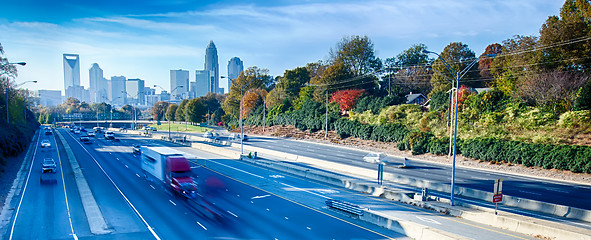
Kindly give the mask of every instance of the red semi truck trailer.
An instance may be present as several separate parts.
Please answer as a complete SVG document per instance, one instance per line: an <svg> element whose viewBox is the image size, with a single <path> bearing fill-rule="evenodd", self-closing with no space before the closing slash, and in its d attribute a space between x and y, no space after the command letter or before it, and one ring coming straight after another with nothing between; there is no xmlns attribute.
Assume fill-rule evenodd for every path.
<svg viewBox="0 0 591 240"><path fill-rule="evenodd" d="M174 192L189 199L195 199L197 192L197 185L193 179L190 165L188 161L184 156L182 152L176 150L168 147L149 147L141 146L141 167L147 179L151 180L156 179L162 182Z"/></svg>

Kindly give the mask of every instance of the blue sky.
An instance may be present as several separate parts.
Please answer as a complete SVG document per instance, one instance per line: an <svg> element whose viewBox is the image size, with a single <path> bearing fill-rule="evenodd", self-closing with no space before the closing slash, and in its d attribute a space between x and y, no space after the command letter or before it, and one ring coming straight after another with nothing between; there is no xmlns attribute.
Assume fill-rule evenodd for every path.
<svg viewBox="0 0 591 240"><path fill-rule="evenodd" d="M38 0L4 1L0 10L0 41L10 61L26 61L27 65L19 68L18 82L36 80L40 83L24 85L31 90L44 89L63 90L63 76L62 53L79 53L81 62L81 84L88 88L88 70L94 62L100 64L106 78L123 75L128 78L142 78L148 86L157 84L169 89L171 69L190 70L190 80L194 81L194 70L203 69L207 43L212 39L218 48L220 75L226 76L228 59L236 56L242 59L246 68L253 66L269 69L272 76L282 75L284 71L328 58L329 51L342 37L352 35L366 35L373 41L377 57L384 59L393 57L414 44L425 43L431 51L440 52L447 44L457 41L465 43L477 54L481 54L487 45L502 41L515 35L539 35L539 29L549 15L558 15L563 0L429 0L309 1L230 1L162 0L129 1L121 0L84 1L78 0L54 1ZM227 88L225 81L221 81L221 87Z"/></svg>

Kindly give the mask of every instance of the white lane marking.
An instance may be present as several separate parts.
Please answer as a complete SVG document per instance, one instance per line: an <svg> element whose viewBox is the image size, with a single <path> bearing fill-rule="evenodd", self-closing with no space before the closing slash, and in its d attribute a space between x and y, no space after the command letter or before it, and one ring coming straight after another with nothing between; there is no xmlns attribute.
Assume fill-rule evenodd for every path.
<svg viewBox="0 0 591 240"><path fill-rule="evenodd" d="M266 208L266 211L270 211L270 209L268 208Z"/></svg>
<svg viewBox="0 0 591 240"><path fill-rule="evenodd" d="M239 217L235 214L229 211L227 211L227 212L237 218Z"/></svg>
<svg viewBox="0 0 591 240"><path fill-rule="evenodd" d="M140 175L136 173L135 175L139 178L140 178Z"/></svg>
<svg viewBox="0 0 591 240"><path fill-rule="evenodd" d="M287 220L290 218L287 217L283 217Z"/></svg>
<svg viewBox="0 0 591 240"><path fill-rule="evenodd" d="M232 167L209 159L211 162L227 167L238 171L243 172L250 175L263 179L265 179L264 177L248 172L243 170Z"/></svg>
<svg viewBox="0 0 591 240"><path fill-rule="evenodd" d="M489 180L491 179L478 177L472 176L469 177L473 179L484 180Z"/></svg>
<svg viewBox="0 0 591 240"><path fill-rule="evenodd" d="M289 185L284 183L279 183L281 184L292 188L297 189L301 191L303 191L317 196L328 199L329 198L323 195L318 194L304 189Z"/></svg>
<svg viewBox="0 0 591 240"><path fill-rule="evenodd" d="M311 230L311 228L309 227L305 227L309 230Z"/></svg>
<svg viewBox="0 0 591 240"><path fill-rule="evenodd" d="M415 217L418 218L420 220L427 222L434 223L440 225L442 224L437 221L429 218L428 218L417 216Z"/></svg>
<svg viewBox="0 0 591 240"><path fill-rule="evenodd" d="M541 195L543 194L532 192L520 190L518 191L520 192L528 194L537 195Z"/></svg>
<svg viewBox="0 0 591 240"><path fill-rule="evenodd" d="M200 226L205 230L206 230L208 229L199 222L196 223Z"/></svg>
<svg viewBox="0 0 591 240"><path fill-rule="evenodd" d="M272 195L263 195L261 196L255 196L250 199L257 199L269 197Z"/></svg>
<svg viewBox="0 0 591 240"><path fill-rule="evenodd" d="M149 186L155 190L155 187L151 185Z"/></svg>
<svg viewBox="0 0 591 240"><path fill-rule="evenodd" d="M284 176L280 175L269 175L269 177L274 178L286 178Z"/></svg>
<svg viewBox="0 0 591 240"><path fill-rule="evenodd" d="M120 161L119 157L118 159L117 157L116 160Z"/></svg>
<svg viewBox="0 0 591 240"><path fill-rule="evenodd" d="M175 206L176 206L176 203L175 203L171 200L168 201Z"/></svg>
<svg viewBox="0 0 591 240"><path fill-rule="evenodd" d="M126 168L129 168L128 165L125 165Z"/></svg>
<svg viewBox="0 0 591 240"><path fill-rule="evenodd" d="M561 189L553 188L547 188L547 190L552 191L563 193L567 193L568 194L572 192L570 191Z"/></svg>

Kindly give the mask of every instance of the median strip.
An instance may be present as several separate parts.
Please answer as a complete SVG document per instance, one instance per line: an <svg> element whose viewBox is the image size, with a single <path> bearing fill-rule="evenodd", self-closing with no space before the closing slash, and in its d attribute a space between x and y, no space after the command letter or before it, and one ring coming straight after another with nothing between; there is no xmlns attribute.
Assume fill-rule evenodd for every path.
<svg viewBox="0 0 591 240"><path fill-rule="evenodd" d="M64 147L72 169L73 170L76 183L81 199L82 203L89 225L90 229L92 233L98 235L107 234L111 232L106 223L98 205L86 180L77 161L76 157L64 138L59 131L56 131L57 134Z"/></svg>

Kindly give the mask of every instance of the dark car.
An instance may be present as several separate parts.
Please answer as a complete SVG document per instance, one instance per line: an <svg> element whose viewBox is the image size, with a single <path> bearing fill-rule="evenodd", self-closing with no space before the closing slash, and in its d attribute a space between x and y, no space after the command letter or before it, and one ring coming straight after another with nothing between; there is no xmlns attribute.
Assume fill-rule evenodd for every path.
<svg viewBox="0 0 591 240"><path fill-rule="evenodd" d="M46 173L48 172L55 173L57 170L57 166L55 162L52 158L45 158L42 163L42 173Z"/></svg>
<svg viewBox="0 0 591 240"><path fill-rule="evenodd" d="M84 143L85 144L91 144L92 142L90 140L89 136L85 135L86 136L81 136L80 139L80 141Z"/></svg>

